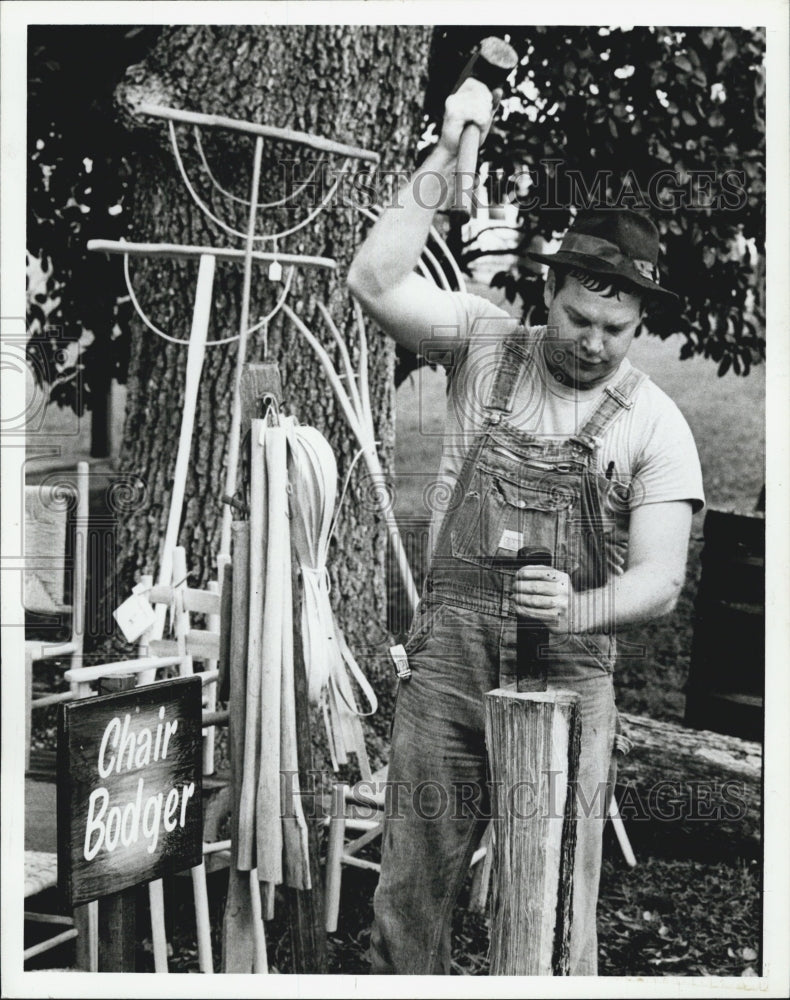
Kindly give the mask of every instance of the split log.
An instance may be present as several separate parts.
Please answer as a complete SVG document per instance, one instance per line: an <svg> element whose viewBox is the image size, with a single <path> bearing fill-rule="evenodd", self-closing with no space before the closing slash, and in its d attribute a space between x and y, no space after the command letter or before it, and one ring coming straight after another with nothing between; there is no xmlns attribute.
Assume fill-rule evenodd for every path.
<svg viewBox="0 0 790 1000"><path fill-rule="evenodd" d="M567 793L577 780L581 736L580 697L572 691L519 692L500 688L485 695L486 733L492 780L492 805L494 816L494 887L491 938L491 975L568 975L570 916L576 836L576 797Z"/></svg>
<svg viewBox="0 0 790 1000"><path fill-rule="evenodd" d="M640 828L662 824L672 824L675 833L678 826L707 850L715 840L740 852L747 843L753 848L759 843L761 832L761 785L762 747L757 743L709 731L696 730L672 723L622 713L624 728L633 745L629 754L618 757L617 795L621 814L632 839L640 839Z"/></svg>

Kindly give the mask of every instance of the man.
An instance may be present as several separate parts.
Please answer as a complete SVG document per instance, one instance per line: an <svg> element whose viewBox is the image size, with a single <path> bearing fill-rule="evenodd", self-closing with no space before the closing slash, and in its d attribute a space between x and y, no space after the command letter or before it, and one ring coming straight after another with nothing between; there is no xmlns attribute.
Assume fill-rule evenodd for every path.
<svg viewBox="0 0 790 1000"><path fill-rule="evenodd" d="M434 973L449 971L451 911L487 819L484 693L516 679L516 620L528 619L549 631L541 655L549 687L573 688L581 694L582 738L571 940L571 974L597 974L596 914L602 836L616 719L613 694L614 626L662 615L672 610L682 587L692 512L704 505L698 457L688 426L674 404L625 358L650 300L673 297L657 281L658 233L651 221L635 212L601 210L580 214L555 255L531 255L550 267L545 289L547 327L526 328L481 298L442 291L413 273L436 210L449 196L460 133L471 120L485 133L492 114L493 95L478 81L469 80L447 101L440 143L370 232L351 267L348 286L374 320L403 346L444 362L450 382L440 475L448 500L434 517L432 564L406 645L412 675L399 688L389 767L390 792L371 946L373 972ZM518 551L540 552L544 565L512 564Z"/></svg>

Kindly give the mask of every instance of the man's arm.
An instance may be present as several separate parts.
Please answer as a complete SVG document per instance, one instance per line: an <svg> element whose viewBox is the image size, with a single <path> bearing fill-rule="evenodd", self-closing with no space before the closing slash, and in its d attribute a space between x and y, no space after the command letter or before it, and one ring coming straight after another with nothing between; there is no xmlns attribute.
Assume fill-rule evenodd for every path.
<svg viewBox="0 0 790 1000"><path fill-rule="evenodd" d="M414 353L419 353L421 343L430 337L437 327L449 328L458 321L452 293L440 289L414 272L426 243L435 212L449 201L453 192L453 176L461 133L468 122L476 123L484 136L489 126L493 108L491 92L479 81L469 79L446 103L441 139L425 162L399 191L395 204L386 209L355 256L348 273L348 288L375 322L400 344Z"/></svg>
<svg viewBox="0 0 790 1000"><path fill-rule="evenodd" d="M544 567L523 567L517 572L514 587L514 599L519 614L543 622L553 632L595 632L668 614L674 609L684 582L692 512L691 504L686 500L643 504L631 513L627 570L600 589L574 593L567 574Z"/></svg>

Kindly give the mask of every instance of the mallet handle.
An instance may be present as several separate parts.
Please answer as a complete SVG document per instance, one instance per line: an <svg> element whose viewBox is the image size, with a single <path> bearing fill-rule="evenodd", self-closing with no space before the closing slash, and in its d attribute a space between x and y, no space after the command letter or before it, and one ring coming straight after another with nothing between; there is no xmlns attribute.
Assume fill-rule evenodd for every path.
<svg viewBox="0 0 790 1000"><path fill-rule="evenodd" d="M463 130L459 144L455 178L455 197L453 203L453 211L458 213L464 222L469 221L472 210L477 169L477 162L481 133L479 127L473 123L469 123Z"/></svg>

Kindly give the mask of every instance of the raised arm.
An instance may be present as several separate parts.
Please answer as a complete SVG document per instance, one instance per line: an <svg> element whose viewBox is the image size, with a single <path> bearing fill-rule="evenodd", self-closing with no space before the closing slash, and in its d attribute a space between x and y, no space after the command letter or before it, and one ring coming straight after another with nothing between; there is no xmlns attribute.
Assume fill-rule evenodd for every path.
<svg viewBox="0 0 790 1000"><path fill-rule="evenodd" d="M348 287L364 309L382 329L408 350L419 354L421 342L430 338L435 327L449 328L457 319L452 293L440 289L414 272L426 242L435 213L449 202L452 196L454 172L461 133L467 122L475 122L484 136L489 128L496 97L481 83L470 78L447 100L441 137L436 147L424 163L400 189L393 205L388 207L374 226L354 258L348 274Z"/></svg>

